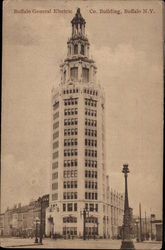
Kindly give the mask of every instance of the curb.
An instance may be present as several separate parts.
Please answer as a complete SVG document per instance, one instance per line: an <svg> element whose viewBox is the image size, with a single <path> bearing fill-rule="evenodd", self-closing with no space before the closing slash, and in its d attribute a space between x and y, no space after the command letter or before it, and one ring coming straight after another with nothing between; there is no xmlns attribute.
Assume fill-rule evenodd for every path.
<svg viewBox="0 0 165 250"><path fill-rule="evenodd" d="M31 246L43 245L40 243L34 243L32 244L28 244L24 245L26 244L22 245L17 245L5 246L5 248L18 247Z"/></svg>

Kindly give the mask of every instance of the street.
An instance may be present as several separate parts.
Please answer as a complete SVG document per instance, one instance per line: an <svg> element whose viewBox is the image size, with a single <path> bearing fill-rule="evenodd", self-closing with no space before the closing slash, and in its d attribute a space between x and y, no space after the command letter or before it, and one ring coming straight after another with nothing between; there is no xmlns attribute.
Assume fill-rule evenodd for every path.
<svg viewBox="0 0 165 250"><path fill-rule="evenodd" d="M37 244L34 243L34 238L32 239L12 238L0 238L0 245L1 247L12 248L16 247L19 248L44 248L65 249L116 249L120 249L121 244L121 240L111 240L107 239L101 240L102 239L94 240L87 240L85 241L81 239L68 240L60 239L56 240L48 238L43 239L43 245ZM136 250L140 250L144 249L145 250L160 249L163 247L162 246L161 242L152 241L137 243L134 241L135 248Z"/></svg>

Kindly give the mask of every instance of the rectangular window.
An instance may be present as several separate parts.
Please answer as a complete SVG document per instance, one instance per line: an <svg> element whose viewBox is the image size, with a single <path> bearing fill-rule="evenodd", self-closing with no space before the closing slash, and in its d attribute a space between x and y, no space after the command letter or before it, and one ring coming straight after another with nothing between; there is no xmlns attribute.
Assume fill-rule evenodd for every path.
<svg viewBox="0 0 165 250"><path fill-rule="evenodd" d="M78 54L78 44L75 44L74 47L74 54Z"/></svg>
<svg viewBox="0 0 165 250"><path fill-rule="evenodd" d="M53 124L53 129L55 129L59 127L59 121Z"/></svg>
<svg viewBox="0 0 165 250"><path fill-rule="evenodd" d="M82 74L83 82L89 82L89 69L85 68L82 69Z"/></svg>
<svg viewBox="0 0 165 250"><path fill-rule="evenodd" d="M94 211L94 204L89 204L89 209L90 211Z"/></svg>
<svg viewBox="0 0 165 250"><path fill-rule="evenodd" d="M52 174L52 179L57 179L58 177L58 172L56 172Z"/></svg>
<svg viewBox="0 0 165 250"><path fill-rule="evenodd" d="M63 211L66 211L66 204L64 202L63 207Z"/></svg>
<svg viewBox="0 0 165 250"><path fill-rule="evenodd" d="M53 134L53 139L55 139L59 137L59 131L58 131L54 133Z"/></svg>
<svg viewBox="0 0 165 250"><path fill-rule="evenodd" d="M53 159L59 158L58 157L58 152L59 151L53 153Z"/></svg>
<svg viewBox="0 0 165 250"><path fill-rule="evenodd" d="M54 190L58 189L58 183L53 183L52 186L53 191Z"/></svg>
<svg viewBox="0 0 165 250"><path fill-rule="evenodd" d="M59 142L57 141L53 143L53 149L58 148L59 144Z"/></svg>
<svg viewBox="0 0 165 250"><path fill-rule="evenodd" d="M70 70L70 75L72 80L77 80L78 78L78 67L72 67Z"/></svg>
<svg viewBox="0 0 165 250"><path fill-rule="evenodd" d="M52 169L54 169L58 168L58 162L53 162L52 165Z"/></svg>
<svg viewBox="0 0 165 250"><path fill-rule="evenodd" d="M77 211L77 203L74 203L74 211Z"/></svg>
<svg viewBox="0 0 165 250"><path fill-rule="evenodd" d="M53 110L56 110L59 106L59 102L55 102L53 105Z"/></svg>
<svg viewBox="0 0 165 250"><path fill-rule="evenodd" d="M66 80L66 69L64 72L64 84Z"/></svg>
<svg viewBox="0 0 165 250"><path fill-rule="evenodd" d="M56 194L52 194L52 200L57 200L58 198L58 193L54 193Z"/></svg>
<svg viewBox="0 0 165 250"><path fill-rule="evenodd" d="M57 113L53 114L53 119L55 119L59 117L59 112L55 112Z"/></svg>
<svg viewBox="0 0 165 250"><path fill-rule="evenodd" d="M68 203L67 206L67 211L72 211L73 207L73 204L72 203Z"/></svg>

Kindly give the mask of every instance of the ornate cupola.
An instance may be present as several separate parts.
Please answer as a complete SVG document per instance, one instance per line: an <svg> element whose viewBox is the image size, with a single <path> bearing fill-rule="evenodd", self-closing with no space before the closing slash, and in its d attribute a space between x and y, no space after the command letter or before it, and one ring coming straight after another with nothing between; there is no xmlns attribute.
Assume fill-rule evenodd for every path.
<svg viewBox="0 0 165 250"><path fill-rule="evenodd" d="M85 20L82 16L80 12L80 8L78 8L74 18L73 18L71 22L72 24L72 37L76 37L74 38L80 37L84 37L85 35L85 24L86 24Z"/></svg>
<svg viewBox="0 0 165 250"><path fill-rule="evenodd" d="M80 8L78 8L74 18L73 18L71 22L72 26L72 35L67 44L68 44L68 57L74 57L74 58L78 56L85 57L89 57L89 43L87 38L85 34L85 24L86 24L85 20L82 16L80 12Z"/></svg>
<svg viewBox="0 0 165 250"><path fill-rule="evenodd" d="M78 83L83 83L94 82L95 80L96 69L95 62L91 59L89 57L89 45L90 45L87 37L85 33L85 25L86 23L80 12L80 8L78 8L74 18L73 18L71 22L72 26L72 34L67 43L67 57L64 61L64 62L61 66L61 84L64 84L69 83L69 84L77 82Z"/></svg>

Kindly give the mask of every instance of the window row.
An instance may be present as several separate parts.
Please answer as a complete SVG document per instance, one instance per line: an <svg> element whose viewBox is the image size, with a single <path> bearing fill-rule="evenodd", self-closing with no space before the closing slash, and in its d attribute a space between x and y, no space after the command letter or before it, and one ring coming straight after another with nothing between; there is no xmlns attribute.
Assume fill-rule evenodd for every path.
<svg viewBox="0 0 165 250"><path fill-rule="evenodd" d="M98 92L94 90L86 89L85 87L84 92L85 93L93 95L96 95L97 97L98 93Z"/></svg>
<svg viewBox="0 0 165 250"><path fill-rule="evenodd" d="M90 99L85 98L85 105L92 106L93 107L97 107L97 101Z"/></svg>
<svg viewBox="0 0 165 250"><path fill-rule="evenodd" d="M85 156L92 157L97 157L97 151L95 150L85 149Z"/></svg>
<svg viewBox="0 0 165 250"><path fill-rule="evenodd" d="M74 44L74 54L78 54L78 44ZM85 52L84 48L84 45L82 43L80 49L80 54L84 55L84 50Z"/></svg>
<svg viewBox="0 0 165 250"><path fill-rule="evenodd" d="M53 183L52 185L52 189L55 190L59 189L58 188L58 183Z"/></svg>
<svg viewBox="0 0 165 250"><path fill-rule="evenodd" d="M54 193L56 194L52 194L52 201L57 200L58 200L58 193Z"/></svg>
<svg viewBox="0 0 165 250"><path fill-rule="evenodd" d="M90 201L90 199L95 200L97 200L97 193L85 192L85 199L89 199Z"/></svg>
<svg viewBox="0 0 165 250"><path fill-rule="evenodd" d="M95 110L85 108L85 115L95 116L96 118L97 114L97 111Z"/></svg>
<svg viewBox="0 0 165 250"><path fill-rule="evenodd" d="M53 162L52 165L52 169L54 169L58 168L58 162Z"/></svg>
<svg viewBox="0 0 165 250"><path fill-rule="evenodd" d="M78 138L73 138L75 139L65 139L64 142L64 146L73 146L78 144L77 139Z"/></svg>
<svg viewBox="0 0 165 250"><path fill-rule="evenodd" d="M97 124L97 121L95 120L89 119L85 119L85 125L88 126L95 126L96 128Z"/></svg>
<svg viewBox="0 0 165 250"><path fill-rule="evenodd" d="M58 131L54 133L53 134L53 139L55 139L59 137L59 131Z"/></svg>
<svg viewBox="0 0 165 250"><path fill-rule="evenodd" d="M56 152L54 152L52 156L53 156L53 160L54 159L58 158L58 151Z"/></svg>
<svg viewBox="0 0 165 250"><path fill-rule="evenodd" d="M77 166L77 159L73 160L70 160L64 161L64 167Z"/></svg>
<svg viewBox="0 0 165 250"><path fill-rule="evenodd" d="M53 124L53 129L55 129L59 127L59 121L58 121L54 123Z"/></svg>
<svg viewBox="0 0 165 250"><path fill-rule="evenodd" d="M64 150L64 157L71 156L77 156L78 154L78 150L76 149L66 149L68 150Z"/></svg>
<svg viewBox="0 0 165 250"><path fill-rule="evenodd" d="M68 217L63 217L63 223L77 223L77 217L71 216L66 216Z"/></svg>
<svg viewBox="0 0 165 250"><path fill-rule="evenodd" d="M85 160L85 166L88 167L93 167L97 168L97 161L89 160Z"/></svg>
<svg viewBox="0 0 165 250"><path fill-rule="evenodd" d="M63 185L64 189L67 188L77 188L77 181L64 181Z"/></svg>
<svg viewBox="0 0 165 250"><path fill-rule="evenodd" d="M98 226L92 227L94 226L90 227L86 227L86 235L87 233L88 237L92 237L93 239L94 235L96 235L94 236L98 235Z"/></svg>
<svg viewBox="0 0 165 250"><path fill-rule="evenodd" d="M64 133L65 137L67 135L71 136L69 135L77 135L78 133L78 129L76 128L72 129L66 129L65 128Z"/></svg>
<svg viewBox="0 0 165 250"><path fill-rule="evenodd" d="M97 178L97 171L95 171L85 170L85 177L93 178Z"/></svg>
<svg viewBox="0 0 165 250"><path fill-rule="evenodd" d="M93 223L97 224L98 222L98 218L93 216L88 217L86 219L86 223Z"/></svg>
<svg viewBox="0 0 165 250"><path fill-rule="evenodd" d="M74 119L66 119L64 120L64 124L65 126L70 125L77 125L78 123L78 119L76 118L72 118Z"/></svg>
<svg viewBox="0 0 165 250"><path fill-rule="evenodd" d="M64 192L63 195L63 199L77 199L77 192Z"/></svg>
<svg viewBox="0 0 165 250"><path fill-rule="evenodd" d="M63 209L64 213L66 211L77 211L77 203L66 203L68 204L64 203L63 204Z"/></svg>
<svg viewBox="0 0 165 250"><path fill-rule="evenodd" d="M87 181L85 181L85 188L93 189L97 189L97 182Z"/></svg>
<svg viewBox="0 0 165 250"><path fill-rule="evenodd" d="M98 137L97 136L97 130L87 129L85 129L85 135L90 136Z"/></svg>
<svg viewBox="0 0 165 250"><path fill-rule="evenodd" d="M63 94L76 93L78 93L78 88L74 89L75 88L71 89L68 89L63 91Z"/></svg>
<svg viewBox="0 0 165 250"><path fill-rule="evenodd" d="M88 146L93 146L97 147L97 140L87 139L85 139L85 145Z"/></svg>
<svg viewBox="0 0 165 250"><path fill-rule="evenodd" d="M73 236L77 236L77 227L65 227L67 226L63 227L63 234L64 236L68 235Z"/></svg>
<svg viewBox="0 0 165 250"><path fill-rule="evenodd" d="M91 203L87 204L89 203L85 203L85 206L86 210L90 211L94 211L98 212L98 204Z"/></svg>
<svg viewBox="0 0 165 250"><path fill-rule="evenodd" d="M59 147L59 141L57 141L53 143L53 149L55 149Z"/></svg>
<svg viewBox="0 0 165 250"><path fill-rule="evenodd" d="M70 105L77 105L78 103L78 98L69 98L71 99L66 99L64 100L64 104L65 106Z"/></svg>
<svg viewBox="0 0 165 250"><path fill-rule="evenodd" d="M57 179L58 177L58 172L56 172L52 174L52 179Z"/></svg>
<svg viewBox="0 0 165 250"><path fill-rule="evenodd" d="M77 170L68 170L63 172L63 176L64 178L73 177L77 177Z"/></svg>
<svg viewBox="0 0 165 250"><path fill-rule="evenodd" d="M73 108L71 109L64 109L64 115L77 115L78 113L78 109L77 108Z"/></svg>

